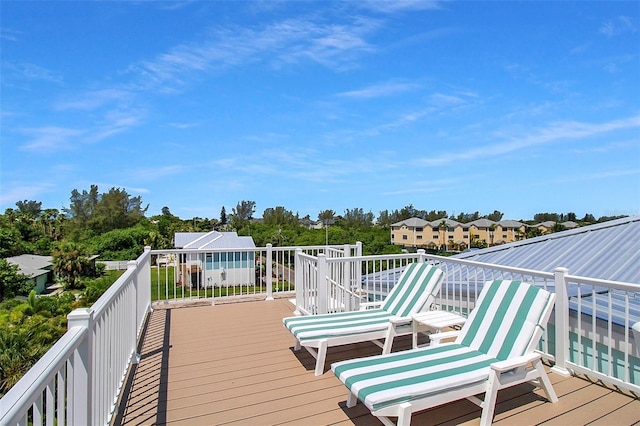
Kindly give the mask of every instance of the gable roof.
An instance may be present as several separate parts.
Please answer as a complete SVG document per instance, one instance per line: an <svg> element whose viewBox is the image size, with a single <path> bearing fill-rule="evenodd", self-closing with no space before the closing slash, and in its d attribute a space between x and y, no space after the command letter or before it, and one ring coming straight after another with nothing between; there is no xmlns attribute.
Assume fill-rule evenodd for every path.
<svg viewBox="0 0 640 426"><path fill-rule="evenodd" d="M175 234L174 239L174 244L175 248L192 249L215 249L224 248L232 249L255 248L255 244L251 236L238 236L236 232L219 232L214 230L210 232L180 232Z"/></svg>
<svg viewBox="0 0 640 426"><path fill-rule="evenodd" d="M44 256L29 254L24 254L22 255L10 257L6 259L10 264L18 265L21 273L31 278L50 273L52 270L53 265L52 260L52 256Z"/></svg>
<svg viewBox="0 0 640 426"><path fill-rule="evenodd" d="M640 215L625 218L550 234L493 247L455 255L454 257L507 266L551 272L558 267L567 267L570 274L602 279L634 283L640 283Z"/></svg>
<svg viewBox="0 0 640 426"><path fill-rule="evenodd" d="M411 228L412 227L423 227L428 224L430 223L425 220L420 218L414 217L407 219L392 224L392 226L396 227L400 227L404 225Z"/></svg>

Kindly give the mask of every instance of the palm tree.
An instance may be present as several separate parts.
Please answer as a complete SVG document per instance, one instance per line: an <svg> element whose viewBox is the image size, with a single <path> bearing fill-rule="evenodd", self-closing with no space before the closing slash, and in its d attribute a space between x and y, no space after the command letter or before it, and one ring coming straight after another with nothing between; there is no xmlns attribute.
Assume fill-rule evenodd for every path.
<svg viewBox="0 0 640 426"><path fill-rule="evenodd" d="M84 254L81 246L72 242L62 242L52 254L53 259L54 271L66 284L65 286L68 290L76 288L77 283L81 275L86 271L89 266L89 260Z"/></svg>
<svg viewBox="0 0 640 426"><path fill-rule="evenodd" d="M326 245L328 245L328 229L329 225L334 223L335 213L333 210L329 209L330 210L325 210L319 213L318 218L324 225L325 227Z"/></svg>

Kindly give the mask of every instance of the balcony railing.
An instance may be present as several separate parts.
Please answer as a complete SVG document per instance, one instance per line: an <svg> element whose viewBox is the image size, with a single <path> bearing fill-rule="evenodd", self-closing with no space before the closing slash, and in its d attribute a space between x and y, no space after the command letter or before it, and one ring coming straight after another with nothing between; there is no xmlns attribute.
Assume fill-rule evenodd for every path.
<svg viewBox="0 0 640 426"><path fill-rule="evenodd" d="M34 367L0 400L0 425L83 424L109 424L130 365L137 362L137 344L147 316L154 304L203 302L215 304L216 300L245 297L269 300L279 295L294 298L297 314L308 314L358 309L361 302L383 298L395 283L403 268L411 262L430 262L445 271L445 279L437 301L438 308L466 314L474 307L475 298L486 281L500 278L530 281L557 294L555 314L538 349L555 365L553 370L563 375L575 371L640 394L640 336L633 332L638 328L640 285L573 276L562 267L551 273L514 268L430 255L423 252L399 255L362 256L362 244L329 247L270 247L251 249L146 251L135 261L129 262L127 271L91 308L73 311L68 318L68 331Z"/></svg>

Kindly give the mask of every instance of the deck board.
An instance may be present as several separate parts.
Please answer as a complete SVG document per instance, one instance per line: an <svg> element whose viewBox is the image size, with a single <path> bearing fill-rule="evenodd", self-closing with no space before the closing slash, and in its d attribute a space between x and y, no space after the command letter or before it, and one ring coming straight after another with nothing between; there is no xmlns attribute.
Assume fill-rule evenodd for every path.
<svg viewBox="0 0 640 426"><path fill-rule="evenodd" d="M371 342L329 349L324 375L316 378L313 373L315 361L306 350L293 351L293 338L282 325L281 319L292 314L293 307L286 299L272 301L258 301L210 306L155 308L147 323L141 348L141 362L133 367L127 380L127 389L120 403L113 425L276 425L352 425L365 426L382 424L361 404L349 409L345 405L347 390L328 369L331 362L380 353L380 349ZM560 399L557 404L550 404L539 389L532 392L533 387L527 384L500 391L494 422L501 425L544 424L640 424L640 400L576 377L567 378L551 373L550 378ZM431 409L413 416L413 424L470 425L479 423L480 409L468 401L464 400ZM397 338L393 350L404 350L410 346L410 336Z"/></svg>

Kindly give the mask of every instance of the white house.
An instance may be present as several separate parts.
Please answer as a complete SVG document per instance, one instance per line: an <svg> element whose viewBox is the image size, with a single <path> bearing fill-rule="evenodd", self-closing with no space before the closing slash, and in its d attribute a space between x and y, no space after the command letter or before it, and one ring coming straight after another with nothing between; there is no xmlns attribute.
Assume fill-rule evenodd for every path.
<svg viewBox="0 0 640 426"><path fill-rule="evenodd" d="M187 253L181 253L178 260L179 278L183 285L188 285L194 288L203 288L215 286L222 286L255 285L256 269L255 250L256 246L251 236L238 236L236 232L224 232L212 231L206 232L176 233L174 237L175 248L186 250L193 250L193 254Z"/></svg>

